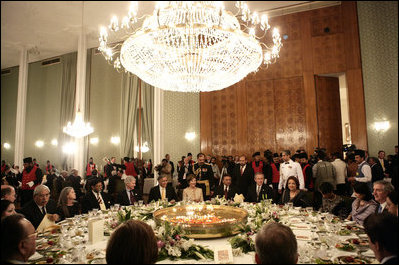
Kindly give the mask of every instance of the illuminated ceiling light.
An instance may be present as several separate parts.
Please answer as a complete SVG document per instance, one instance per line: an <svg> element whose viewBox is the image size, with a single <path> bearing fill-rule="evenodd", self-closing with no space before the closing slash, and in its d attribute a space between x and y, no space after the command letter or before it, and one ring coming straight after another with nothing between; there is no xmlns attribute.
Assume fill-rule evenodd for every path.
<svg viewBox="0 0 399 265"><path fill-rule="evenodd" d="M389 121L383 121L379 122L375 122L374 124L374 127L376 131L385 131L389 129L390 128L390 124Z"/></svg>
<svg viewBox="0 0 399 265"><path fill-rule="evenodd" d="M111 137L111 143L116 145L117 144L121 143L120 142L120 137Z"/></svg>
<svg viewBox="0 0 399 265"><path fill-rule="evenodd" d="M52 145L54 146L58 146L58 140L57 139L53 139L51 142Z"/></svg>
<svg viewBox="0 0 399 265"><path fill-rule="evenodd" d="M145 143L141 146L141 152L144 153L145 153L149 151L148 142L143 142ZM139 152L140 150L139 151L139 146L136 146L135 149L136 152Z"/></svg>
<svg viewBox="0 0 399 265"><path fill-rule="evenodd" d="M39 148L42 148L44 146L44 142L40 140L39 140L35 142L35 146Z"/></svg>
<svg viewBox="0 0 399 265"><path fill-rule="evenodd" d="M95 130L91 127L90 123L86 123L83 121L83 117L82 112L78 111L75 116L75 120L72 125L71 122L68 122L67 126L63 128L63 132L73 137L80 138L84 137L92 133Z"/></svg>
<svg viewBox="0 0 399 265"><path fill-rule="evenodd" d="M185 138L189 141L191 141L195 139L196 135L196 133L194 132L188 132L185 134Z"/></svg>
<svg viewBox="0 0 399 265"><path fill-rule="evenodd" d="M90 143L93 144L97 144L99 142L99 138L97 137L93 137L95 138L90 138ZM112 139L111 140L112 142Z"/></svg>
<svg viewBox="0 0 399 265"><path fill-rule="evenodd" d="M69 154L74 154L76 152L77 148L77 147L75 143L76 142L69 142L65 144L62 149L64 153Z"/></svg>
<svg viewBox="0 0 399 265"><path fill-rule="evenodd" d="M11 147L9 143L4 143L3 146L5 149L10 149Z"/></svg>
<svg viewBox="0 0 399 265"><path fill-rule="evenodd" d="M237 10L236 14L225 10L222 1L158 1L152 14L148 14L138 18L138 6L137 1L132 1L127 15L119 22L117 17L112 17L109 29L113 34L108 34L106 26L100 28L99 49L107 61L117 69L131 72L150 85L166 90L184 92L200 92L220 90L230 86L240 81L250 73L257 71L262 64L268 66L277 60L282 46L280 34L275 27L271 33L267 15L260 16L255 12L251 12L244 1L237 1L235 6ZM143 18L143 22L138 29L134 26L137 21Z"/></svg>

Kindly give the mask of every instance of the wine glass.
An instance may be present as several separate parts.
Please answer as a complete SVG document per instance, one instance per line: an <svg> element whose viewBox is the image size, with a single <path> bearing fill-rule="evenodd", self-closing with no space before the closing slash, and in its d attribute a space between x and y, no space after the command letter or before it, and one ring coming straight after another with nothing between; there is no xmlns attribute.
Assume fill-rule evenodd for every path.
<svg viewBox="0 0 399 265"><path fill-rule="evenodd" d="M138 204L140 208L143 204L143 200L139 200Z"/></svg>

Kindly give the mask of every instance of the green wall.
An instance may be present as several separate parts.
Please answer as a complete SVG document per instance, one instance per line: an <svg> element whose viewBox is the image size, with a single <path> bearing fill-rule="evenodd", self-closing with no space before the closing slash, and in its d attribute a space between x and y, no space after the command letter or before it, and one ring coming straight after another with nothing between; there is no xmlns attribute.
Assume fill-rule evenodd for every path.
<svg viewBox="0 0 399 265"><path fill-rule="evenodd" d="M398 144L398 37L398 3L395 1L357 1L361 53L363 76L365 97L369 155L376 156L379 150L385 150L387 155L394 154L394 146ZM374 122L385 120L390 122L391 127L385 132L377 132L374 128Z"/></svg>

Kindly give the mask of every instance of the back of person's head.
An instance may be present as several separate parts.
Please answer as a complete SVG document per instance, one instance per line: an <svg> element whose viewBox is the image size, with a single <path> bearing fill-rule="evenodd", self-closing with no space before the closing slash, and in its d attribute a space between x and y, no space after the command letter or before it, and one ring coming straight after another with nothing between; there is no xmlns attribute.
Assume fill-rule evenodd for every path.
<svg viewBox="0 0 399 265"><path fill-rule="evenodd" d="M363 182L356 182L353 187L353 188L356 193L364 195L364 196L363 200L368 201L370 201L373 197L371 192L367 184Z"/></svg>
<svg viewBox="0 0 399 265"><path fill-rule="evenodd" d="M319 151L317 154L318 159L323 160L327 159L326 158L326 153L322 151Z"/></svg>
<svg viewBox="0 0 399 265"><path fill-rule="evenodd" d="M395 255L398 253L398 220L397 216L392 215L388 213L380 213L378 214L372 214L367 217L364 222L364 228L372 243L375 244L378 242L380 251L385 251L391 253Z"/></svg>
<svg viewBox="0 0 399 265"><path fill-rule="evenodd" d="M26 232L23 224L21 221L25 219L23 215L19 214L15 214L7 217L1 220L1 262L4 263L19 253L19 243L27 236L27 232Z"/></svg>
<svg viewBox="0 0 399 265"><path fill-rule="evenodd" d="M342 159L342 154L338 152L334 152L333 154L332 152L332 157L338 159L336 158L341 159Z"/></svg>
<svg viewBox="0 0 399 265"><path fill-rule="evenodd" d="M121 225L111 236L108 242L106 253L106 258L107 264L152 264L156 262L158 255L157 241L154 233L151 227L142 221L134 220L129 220L129 221Z"/></svg>
<svg viewBox="0 0 399 265"><path fill-rule="evenodd" d="M14 187L7 185L1 185L1 197L2 199L6 197L6 196L11 194L12 192L12 188Z"/></svg>
<svg viewBox="0 0 399 265"><path fill-rule="evenodd" d="M328 194L332 192L333 192L334 188L332 184L328 182L324 182L320 184L319 189L322 194Z"/></svg>
<svg viewBox="0 0 399 265"><path fill-rule="evenodd" d="M266 264L293 264L297 263L298 256L297 249L297 243L296 238L291 229L287 226L283 225L279 223L270 223L265 225L264 225L257 235L255 241L255 247L257 263Z"/></svg>

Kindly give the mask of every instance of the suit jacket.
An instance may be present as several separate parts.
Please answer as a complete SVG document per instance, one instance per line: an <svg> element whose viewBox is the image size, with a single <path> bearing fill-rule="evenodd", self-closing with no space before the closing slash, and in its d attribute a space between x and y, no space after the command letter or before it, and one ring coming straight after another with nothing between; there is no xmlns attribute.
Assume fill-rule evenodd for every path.
<svg viewBox="0 0 399 265"><path fill-rule="evenodd" d="M396 256L394 257L393 257L389 259L383 263L380 264L398 264L398 257Z"/></svg>
<svg viewBox="0 0 399 265"><path fill-rule="evenodd" d="M184 164L178 171L178 180L180 183L179 189L184 189L189 186L186 179L183 179L185 172L187 178L188 174L193 174L193 170L192 172L193 167L189 165L185 166ZM187 168L187 172L186 174L186 170Z"/></svg>
<svg viewBox="0 0 399 265"><path fill-rule="evenodd" d="M248 189L249 186L255 183L254 180L254 172L251 165L247 164L244 171L242 175L241 176L240 168L240 164L237 164L234 169L232 179L232 184L236 186L239 192L239 193L244 195L244 197L247 197L247 193Z"/></svg>
<svg viewBox="0 0 399 265"><path fill-rule="evenodd" d="M95 209L100 209L100 206L98 202L96 197L90 189L82 199L82 213L86 213L90 210ZM106 208L109 208L112 203L110 198L107 193L101 192L101 195L102 197Z"/></svg>
<svg viewBox="0 0 399 265"><path fill-rule="evenodd" d="M385 176L383 170L382 166L378 163L375 164L371 166L372 174L372 183L379 180L383 180Z"/></svg>
<svg viewBox="0 0 399 265"><path fill-rule="evenodd" d="M231 185L230 186L228 190L227 199L230 200L234 199L236 193L238 193L238 189L235 186ZM223 183L217 187L216 188L213 196L215 197L219 195L219 196L223 197L225 196L224 191L224 185Z"/></svg>
<svg viewBox="0 0 399 265"><path fill-rule="evenodd" d="M161 195L159 185L157 185L151 189L149 194L149 198L148 202L155 201L157 201L161 199ZM169 201L173 200L177 201L177 196L175 192L174 188L168 185L166 188L166 197Z"/></svg>
<svg viewBox="0 0 399 265"><path fill-rule="evenodd" d="M21 212L32 224L35 228L36 229L40 224L44 216L44 215L34 201L35 200L32 200L27 203L24 206L21 210ZM46 206L45 205L46 213L53 214L57 213L57 209L55 201L50 199Z"/></svg>
<svg viewBox="0 0 399 265"><path fill-rule="evenodd" d="M127 206L131 205L131 203L129 197L128 197L126 189L124 189L119 192L117 196L116 202L122 206ZM137 189L134 189L133 191L135 200L137 201L142 200L142 196L141 192Z"/></svg>
<svg viewBox="0 0 399 265"><path fill-rule="evenodd" d="M264 184L263 184L259 193L259 197L257 197L256 188L256 183L249 187L247 192L247 196L245 200L248 202L256 202L256 203L260 202L263 198L272 199L273 197L273 192L271 188L268 185Z"/></svg>

